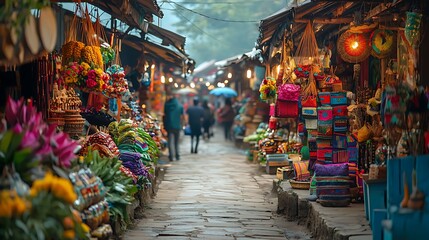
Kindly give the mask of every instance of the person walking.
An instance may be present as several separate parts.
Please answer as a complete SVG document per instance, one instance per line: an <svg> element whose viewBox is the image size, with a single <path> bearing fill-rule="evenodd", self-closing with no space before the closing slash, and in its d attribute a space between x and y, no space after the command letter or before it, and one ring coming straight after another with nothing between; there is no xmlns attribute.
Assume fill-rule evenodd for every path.
<svg viewBox="0 0 429 240"><path fill-rule="evenodd" d="M195 97L193 101L193 106L192 106L188 108L186 113L188 114L188 124L190 125L191 133L191 153L198 153L199 138L202 132L201 131L202 127L202 123L204 116L204 109L200 106L199 105L199 100ZM194 136L196 139L196 143L194 148L194 146Z"/></svg>
<svg viewBox="0 0 429 240"><path fill-rule="evenodd" d="M228 99L225 99L225 104L220 110L219 116L224 129L225 140L232 140L231 132L231 128L233 124L235 116L235 112L233 108L232 107L232 102L230 98L226 98Z"/></svg>
<svg viewBox="0 0 429 240"><path fill-rule="evenodd" d="M175 156L176 160L180 160L179 147L179 140L180 132L182 128L184 120L184 114L183 107L178 101L174 95L166 95L169 96L164 106L164 127L168 134L168 142L169 160L173 162L173 156ZM173 145L174 142L174 147Z"/></svg>
<svg viewBox="0 0 429 240"><path fill-rule="evenodd" d="M206 139L210 139L211 136L210 129L214 123L214 114L213 110L209 107L208 102L206 99L203 103L204 114L203 117L203 130L204 130L203 134L203 138Z"/></svg>

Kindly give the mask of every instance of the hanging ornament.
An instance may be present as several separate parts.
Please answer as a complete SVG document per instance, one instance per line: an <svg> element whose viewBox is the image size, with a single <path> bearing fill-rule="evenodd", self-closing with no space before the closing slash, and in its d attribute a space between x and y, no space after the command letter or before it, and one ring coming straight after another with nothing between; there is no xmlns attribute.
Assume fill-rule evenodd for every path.
<svg viewBox="0 0 429 240"><path fill-rule="evenodd" d="M142 86L147 87L149 87L151 83L151 81L149 77L149 75L147 72L145 73L144 74L141 81L142 85Z"/></svg>
<svg viewBox="0 0 429 240"><path fill-rule="evenodd" d="M369 41L366 35L362 34L354 33L347 31L342 34L338 40L337 47L338 52L339 52L342 59L347 62L354 63L362 62L364 60L369 56L371 52L371 48L369 46Z"/></svg>
<svg viewBox="0 0 429 240"><path fill-rule="evenodd" d="M353 80L356 82L360 80L360 72L361 68L360 64L354 64L353 69Z"/></svg>
<svg viewBox="0 0 429 240"><path fill-rule="evenodd" d="M410 44L414 47L417 43L420 35L420 25L422 16L423 15L415 12L408 12L406 13L407 17L405 27L405 36Z"/></svg>
<svg viewBox="0 0 429 240"><path fill-rule="evenodd" d="M376 29L371 35L371 45L372 49L371 53L374 57L381 58L385 58L391 54L396 45L395 43L396 43L395 39L396 39L394 32L390 30L386 30Z"/></svg>

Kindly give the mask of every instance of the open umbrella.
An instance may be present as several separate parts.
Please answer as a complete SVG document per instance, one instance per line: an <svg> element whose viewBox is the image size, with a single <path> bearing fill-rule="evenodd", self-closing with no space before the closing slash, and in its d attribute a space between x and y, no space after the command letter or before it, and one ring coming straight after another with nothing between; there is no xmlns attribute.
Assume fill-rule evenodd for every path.
<svg viewBox="0 0 429 240"><path fill-rule="evenodd" d="M235 97L237 96L237 92L233 89L228 87L224 87L220 88L217 88L210 91L210 94L213 95L218 96L231 97Z"/></svg>
<svg viewBox="0 0 429 240"><path fill-rule="evenodd" d="M197 90L196 90L192 88L186 87L187 88L183 88L176 91L175 93L181 95L194 95L198 94Z"/></svg>

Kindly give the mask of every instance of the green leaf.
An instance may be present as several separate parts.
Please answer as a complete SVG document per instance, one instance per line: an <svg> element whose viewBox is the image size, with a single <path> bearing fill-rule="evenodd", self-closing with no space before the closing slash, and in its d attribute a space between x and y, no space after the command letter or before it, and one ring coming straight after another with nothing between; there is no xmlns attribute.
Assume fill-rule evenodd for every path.
<svg viewBox="0 0 429 240"><path fill-rule="evenodd" d="M14 153L21 142L23 137L23 134L13 134L13 136L9 145L7 156L11 157L13 153Z"/></svg>
<svg viewBox="0 0 429 240"><path fill-rule="evenodd" d="M32 153L32 149L28 148L26 148L16 152L15 153L13 156L13 161L15 165L20 165L24 163L27 159L28 156Z"/></svg>
<svg viewBox="0 0 429 240"><path fill-rule="evenodd" d="M10 130L6 132L1 140L0 145L0 152L2 152L6 154L8 149L13 136L13 132Z"/></svg>
<svg viewBox="0 0 429 240"><path fill-rule="evenodd" d="M16 226L26 234L29 234L29 231L25 223L23 222L21 221L23 220L17 219L15 221Z"/></svg>

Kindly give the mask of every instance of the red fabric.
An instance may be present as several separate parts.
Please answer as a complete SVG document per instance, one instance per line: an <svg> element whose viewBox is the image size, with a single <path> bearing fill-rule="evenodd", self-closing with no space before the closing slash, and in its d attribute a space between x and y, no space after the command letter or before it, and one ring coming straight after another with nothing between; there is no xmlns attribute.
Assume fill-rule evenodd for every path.
<svg viewBox="0 0 429 240"><path fill-rule="evenodd" d="M314 96L310 96L305 99L302 99L302 107L317 107L317 101L315 97Z"/></svg>
<svg viewBox="0 0 429 240"><path fill-rule="evenodd" d="M293 118L298 117L298 102L294 101L286 101L278 100L277 99L275 112L277 117L286 118Z"/></svg>

